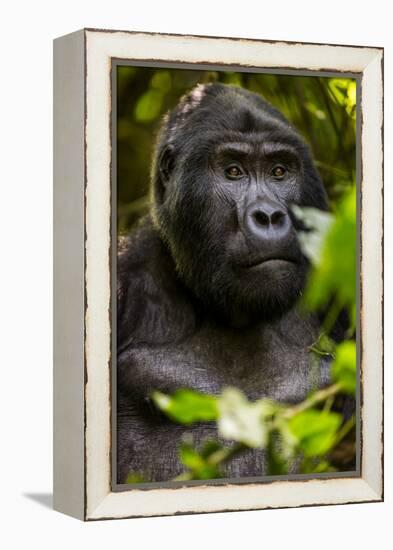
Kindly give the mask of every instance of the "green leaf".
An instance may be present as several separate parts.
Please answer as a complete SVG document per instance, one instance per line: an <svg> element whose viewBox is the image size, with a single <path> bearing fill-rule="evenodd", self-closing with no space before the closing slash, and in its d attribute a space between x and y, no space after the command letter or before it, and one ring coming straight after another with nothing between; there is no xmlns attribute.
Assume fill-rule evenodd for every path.
<svg viewBox="0 0 393 550"><path fill-rule="evenodd" d="M284 475L288 474L289 465L288 458L289 458L282 453L280 432L273 430L269 432L267 442L266 448L267 460L267 475Z"/></svg>
<svg viewBox="0 0 393 550"><path fill-rule="evenodd" d="M196 469L193 473L193 478L197 480L215 479L223 477L222 476L222 475L218 468L214 465L211 465L207 463L205 463L205 465L197 470Z"/></svg>
<svg viewBox="0 0 393 550"><path fill-rule="evenodd" d="M266 419L273 414L275 409L270 400L260 400L253 403L248 401L244 394L239 390L235 388L225 388L218 400L219 417L218 420L218 430L220 435L225 438L237 441L251 447L263 447L267 444L268 429L266 423Z"/></svg>
<svg viewBox="0 0 393 550"><path fill-rule="evenodd" d="M193 448L192 444L183 441L180 447L179 456L181 461L185 466L191 470L197 470L201 468L205 465L205 461L197 451Z"/></svg>
<svg viewBox="0 0 393 550"><path fill-rule="evenodd" d="M161 111L163 99L162 91L155 88L151 88L140 97L135 107L134 115L137 122L147 123L152 121L157 118Z"/></svg>
<svg viewBox="0 0 393 550"><path fill-rule="evenodd" d="M218 441L214 440L207 440L204 444L201 451L201 456L204 458L208 458L213 454L219 450L222 449L222 446Z"/></svg>
<svg viewBox="0 0 393 550"><path fill-rule="evenodd" d="M180 448L179 455L180 459L184 466L190 470L192 475L192 479L198 480L211 479L222 477L218 467L214 464L209 464L209 457L212 453L213 448L212 444L215 443L215 451L223 447L217 442L209 441L210 452L208 456L205 456L197 451L189 441L183 441ZM202 449L207 450L206 443Z"/></svg>
<svg viewBox="0 0 393 550"><path fill-rule="evenodd" d="M298 439L300 451L303 452L306 457L319 456L328 452L334 443L337 431L341 423L341 415L334 412L321 411L313 409L309 409L301 412L289 420L289 426L294 436Z"/></svg>
<svg viewBox="0 0 393 550"><path fill-rule="evenodd" d="M316 465L314 469L313 473L318 473L333 472L337 470L329 463L330 462L325 461L322 461Z"/></svg>
<svg viewBox="0 0 393 550"><path fill-rule="evenodd" d="M128 484L141 483L147 482L146 481L142 475L136 472L134 473L129 473L126 479L126 483Z"/></svg>
<svg viewBox="0 0 393 550"><path fill-rule="evenodd" d="M305 295L305 302L309 309L314 310L328 304L332 297L343 307L347 307L352 313L355 309L356 301L356 191L354 186L352 190L338 206L335 220L328 231L324 240L319 262L315 264L315 268L311 273L307 285Z"/></svg>
<svg viewBox="0 0 393 550"><path fill-rule="evenodd" d="M152 396L153 400L157 407L167 414L168 417L177 422L184 424L190 424L194 422L213 421L217 419L218 415L217 398L213 396L188 389L179 389L171 396L158 392L154 392Z"/></svg>
<svg viewBox="0 0 393 550"><path fill-rule="evenodd" d="M283 459L288 460L293 456L298 442L297 438L295 437L290 428L288 420L282 417L278 417L276 420L277 436L277 440L279 443L280 455L281 453Z"/></svg>
<svg viewBox="0 0 393 550"><path fill-rule="evenodd" d="M334 356L335 352L336 346L335 342L324 333L321 333L318 339L309 349L316 354L320 356Z"/></svg>
<svg viewBox="0 0 393 550"><path fill-rule="evenodd" d="M336 357L332 365L332 377L334 381L340 384L343 391L354 396L356 392L356 343L353 341L346 341L337 346L336 351Z"/></svg>
<svg viewBox="0 0 393 550"><path fill-rule="evenodd" d="M170 91L172 83L171 73L168 71L158 70L160 71L155 72L151 80L151 87L158 89L162 91L162 93L167 93Z"/></svg>
<svg viewBox="0 0 393 550"><path fill-rule="evenodd" d="M310 458L306 458L302 461L301 468L301 473L306 474L320 473L333 472L337 470L327 461L325 460L320 460L315 457Z"/></svg>

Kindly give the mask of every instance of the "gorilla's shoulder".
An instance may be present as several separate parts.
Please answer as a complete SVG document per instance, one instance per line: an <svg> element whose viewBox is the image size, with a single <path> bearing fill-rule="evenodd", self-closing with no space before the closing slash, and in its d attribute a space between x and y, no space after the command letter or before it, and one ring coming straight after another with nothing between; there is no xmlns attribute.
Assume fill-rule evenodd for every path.
<svg viewBox="0 0 393 550"><path fill-rule="evenodd" d="M193 330L195 324L194 311L186 290L180 288L173 261L149 216L142 220L134 230L127 236L119 238L118 245L117 272L117 321L118 345L119 351L130 345L145 343L157 344L173 342L182 338Z"/></svg>
<svg viewBox="0 0 393 550"><path fill-rule="evenodd" d="M152 221L150 216L144 216L128 235L122 235L118 237L117 256L117 269L118 277L122 278L127 277L131 269L134 273L139 268L145 270L147 266L146 264L151 264L152 261L156 261L164 255L164 250L162 245L162 241Z"/></svg>

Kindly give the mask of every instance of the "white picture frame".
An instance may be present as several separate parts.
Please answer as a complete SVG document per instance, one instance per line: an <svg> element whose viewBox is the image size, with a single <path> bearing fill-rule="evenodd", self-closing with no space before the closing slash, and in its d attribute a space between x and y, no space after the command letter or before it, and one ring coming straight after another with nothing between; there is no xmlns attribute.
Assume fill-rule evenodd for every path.
<svg viewBox="0 0 393 550"><path fill-rule="evenodd" d="M54 299L54 509L83 520L88 520L240 510L381 501L383 497L383 121L383 48L296 43L84 29L54 40L54 220ZM359 476L255 483L211 485L202 482L198 485L173 488L159 487L113 491L111 461L111 360L113 352L111 273L111 240L113 236L111 197L111 73L112 60L125 60L249 67L289 73L352 73L358 75L361 88L361 119L359 149L361 172L358 182L360 189L360 311L361 352L360 365L361 405L361 465Z"/></svg>

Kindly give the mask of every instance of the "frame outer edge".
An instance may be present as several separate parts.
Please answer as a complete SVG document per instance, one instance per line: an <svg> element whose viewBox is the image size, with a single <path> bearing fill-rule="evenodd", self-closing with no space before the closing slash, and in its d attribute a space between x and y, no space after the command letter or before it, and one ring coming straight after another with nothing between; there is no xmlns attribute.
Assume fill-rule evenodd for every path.
<svg viewBox="0 0 393 550"><path fill-rule="evenodd" d="M54 79L53 83L54 89L54 164L53 168L54 186L53 214L54 218L53 248L54 260L53 319L54 323L53 392L53 421L54 425L53 442L53 463L54 509L80 519L85 519L84 495L85 491L84 456L84 191L85 138L84 123L85 114L84 91L84 30L54 40Z"/></svg>
<svg viewBox="0 0 393 550"><path fill-rule="evenodd" d="M146 492L135 490L119 493L110 492L110 442L108 362L110 358L109 339L110 327L106 313L110 307L108 246L110 211L109 181L110 151L109 123L110 103L109 67L111 58L133 58L142 60L147 53L152 54L152 59L172 61L182 45L185 63L197 63L215 57L210 63L216 63L217 52L204 59L203 52L211 42L210 37L202 38L166 36L141 33L111 33L87 29L87 150L88 156L86 197L87 261L86 284L87 296L92 298L86 314L86 356L89 378L86 387L86 482L87 500L86 519L101 519L210 512L230 510L239 510L380 501L382 497L382 439L382 407L381 302L373 309L370 298L364 309L367 316L376 314L365 347L376 345L377 353L372 363L366 357L363 381L365 385L364 410L368 418L365 424L364 469L361 478L350 480L326 480L323 484L315 480L303 483L295 482L298 488L303 487L302 497L293 498L294 482L286 482L286 489L279 481L262 490L262 484L250 486L246 489L253 498L246 496L239 486L229 486L220 488L188 487L176 490L156 489ZM299 72L305 68L293 62L297 55L315 71L328 71L339 65L340 69L362 73L371 92L363 96L363 105L367 105L368 112L363 130L362 154L368 153L364 178L372 202L371 215L377 215L377 222L367 221L368 245L365 249L365 266L377 259L377 263L368 274L370 280L366 286L378 301L382 297L381 258L380 251L374 252L376 239L381 236L382 200L370 194L372 178L375 182L374 193L382 191L380 148L373 157L370 148L381 143L380 126L373 130L371 113L377 114L377 120L382 122L381 97L381 72L375 69L383 54L382 49L366 47L357 49L344 46L326 46L293 44L289 48L279 41L276 48L291 52L290 66ZM248 52L260 65L269 68L265 58L272 45L262 41L257 53L252 44L247 43L246 53L240 47L246 44L235 40L222 39L224 43L231 45L235 63ZM236 507L223 505L229 496L236 497ZM272 499L270 495L283 486L282 494ZM225 50L223 66L232 54ZM377 170L377 177L371 178L373 168ZM375 406L375 400L381 400L381 406ZM100 94L92 93L99 88ZM373 290L374 280L378 286ZM373 245L369 257L371 240ZM376 79L372 84L370 78Z"/></svg>
<svg viewBox="0 0 393 550"><path fill-rule="evenodd" d="M381 501L383 496L383 318L383 176L383 51L379 50L364 70L362 85L362 115L363 119L362 140L362 262L361 270L362 276L362 324L361 329L363 346L362 355L363 402L362 407L363 445L362 476Z"/></svg>

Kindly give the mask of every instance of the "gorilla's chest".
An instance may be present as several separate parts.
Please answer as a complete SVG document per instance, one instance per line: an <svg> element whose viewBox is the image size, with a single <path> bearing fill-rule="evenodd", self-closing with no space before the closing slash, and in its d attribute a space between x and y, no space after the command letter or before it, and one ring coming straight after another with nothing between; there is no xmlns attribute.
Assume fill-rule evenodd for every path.
<svg viewBox="0 0 393 550"><path fill-rule="evenodd" d="M146 479L157 481L172 479L184 470L178 459L178 447L185 434L190 435L197 446L207 439L216 438L217 434L213 423L202 423L184 426L171 422L158 413L149 396L155 389L169 394L180 388L189 388L218 395L224 387L233 386L243 391L251 400L267 397L284 402L298 402L304 399L310 390L327 382L329 362L314 362L309 349L316 336L309 324L296 320L268 328L258 327L251 330L236 331L205 324L188 336L177 342L155 344L143 343L136 344L121 353L118 359L118 374L117 429L118 453L117 474L119 482L124 482L128 472L143 472ZM256 450L236 458L224 467L226 477L250 477L264 475L266 468L264 450Z"/></svg>
<svg viewBox="0 0 393 550"><path fill-rule="evenodd" d="M203 392L218 393L226 386L234 386L242 390L251 399L266 397L289 402L302 400L311 389L326 382L327 372L327 365L317 365L309 349L313 342L313 334L309 327L289 326L282 326L265 329L258 327L248 330L229 330L207 324L180 342L156 345L141 344L122 354L119 360L119 368L140 397L147 397L154 389L170 393L180 388L192 388Z"/></svg>

